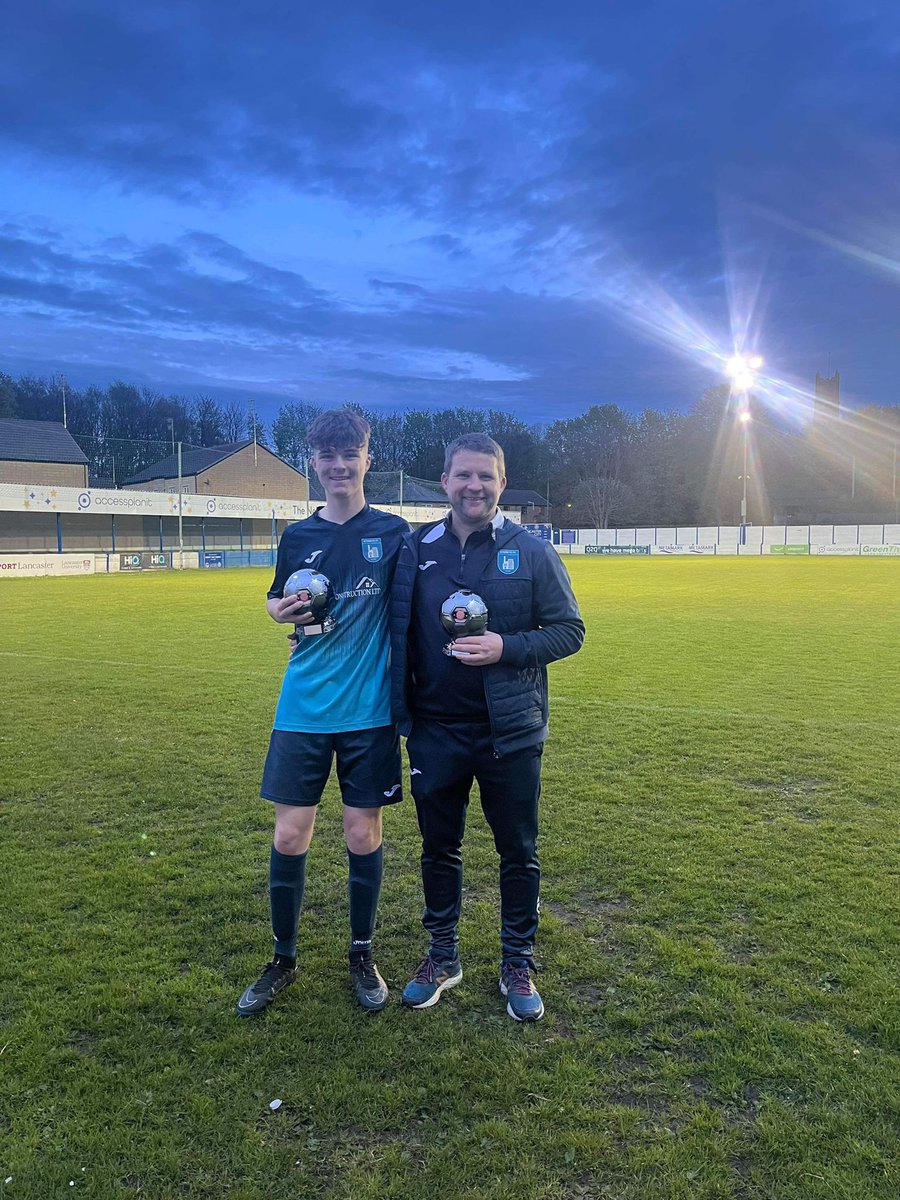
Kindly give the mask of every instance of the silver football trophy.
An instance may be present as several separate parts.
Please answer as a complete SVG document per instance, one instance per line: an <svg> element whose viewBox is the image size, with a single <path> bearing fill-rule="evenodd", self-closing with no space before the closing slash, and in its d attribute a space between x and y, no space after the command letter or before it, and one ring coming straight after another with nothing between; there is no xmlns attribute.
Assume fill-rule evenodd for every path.
<svg viewBox="0 0 900 1200"><path fill-rule="evenodd" d="M329 579L319 572L305 568L293 573L286 582L283 589L283 597L295 595L303 602L299 611L300 615L309 611L313 617L312 623L295 624L295 633L298 637L319 635L331 632L336 626L336 621L328 612L334 600L333 588Z"/></svg>
<svg viewBox="0 0 900 1200"><path fill-rule="evenodd" d="M445 655L457 657L465 657L465 651L455 649L455 639L462 637L483 635L487 628L489 615L487 606L480 596L469 590L459 590L450 595L442 604L440 616L441 625L453 640L442 647Z"/></svg>

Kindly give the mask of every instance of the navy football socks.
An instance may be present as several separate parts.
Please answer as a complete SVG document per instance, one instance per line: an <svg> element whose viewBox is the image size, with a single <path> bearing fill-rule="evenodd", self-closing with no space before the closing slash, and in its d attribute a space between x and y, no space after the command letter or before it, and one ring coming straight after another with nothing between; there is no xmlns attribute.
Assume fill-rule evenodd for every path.
<svg viewBox="0 0 900 1200"><path fill-rule="evenodd" d="M369 854L360 855L348 850L349 869L348 885L351 937L350 954L370 949L373 939L383 871L383 844Z"/></svg>
<svg viewBox="0 0 900 1200"><path fill-rule="evenodd" d="M295 960L299 917L304 893L307 852L299 855L285 855L272 846L270 860L270 880L269 884L272 926L275 943L275 954L282 958Z"/></svg>

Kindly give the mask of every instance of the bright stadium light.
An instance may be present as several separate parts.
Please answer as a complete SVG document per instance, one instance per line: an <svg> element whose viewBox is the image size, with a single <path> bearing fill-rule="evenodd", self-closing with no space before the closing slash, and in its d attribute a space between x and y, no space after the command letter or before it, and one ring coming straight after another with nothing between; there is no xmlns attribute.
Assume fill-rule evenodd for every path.
<svg viewBox="0 0 900 1200"><path fill-rule="evenodd" d="M757 354L747 356L740 354L736 354L727 360L725 366L726 374L730 377L733 390L740 393L746 393L750 391L755 381L755 373L763 366L763 358Z"/></svg>
<svg viewBox="0 0 900 1200"><path fill-rule="evenodd" d="M725 370L728 375L733 378L740 372L744 370L746 366L743 356L736 354L729 358L725 364Z"/></svg>

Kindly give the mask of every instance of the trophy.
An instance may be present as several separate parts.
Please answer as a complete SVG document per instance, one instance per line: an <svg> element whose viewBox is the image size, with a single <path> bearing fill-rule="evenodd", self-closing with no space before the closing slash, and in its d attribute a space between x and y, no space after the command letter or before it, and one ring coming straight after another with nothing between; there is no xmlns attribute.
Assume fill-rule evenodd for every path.
<svg viewBox="0 0 900 1200"><path fill-rule="evenodd" d="M292 573L283 587L283 597L296 596L302 601L299 614L310 612L314 618L311 623L295 624L295 634L298 638L329 633L336 627L336 620L327 613L334 600L333 588L329 579L319 572L305 568Z"/></svg>
<svg viewBox="0 0 900 1200"><path fill-rule="evenodd" d="M482 635L486 630L488 622L488 608L480 596L469 590L459 590L450 595L441 605L440 620L445 631L451 635L452 641L444 645L442 653L459 658L467 656L465 651L455 649L455 640L461 637Z"/></svg>

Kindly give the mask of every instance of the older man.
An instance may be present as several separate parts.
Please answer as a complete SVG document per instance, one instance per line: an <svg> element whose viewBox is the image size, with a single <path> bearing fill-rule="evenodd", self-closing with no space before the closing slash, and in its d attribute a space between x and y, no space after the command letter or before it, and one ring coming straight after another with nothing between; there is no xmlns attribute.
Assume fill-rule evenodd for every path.
<svg viewBox="0 0 900 1200"><path fill-rule="evenodd" d="M423 842L421 865L425 902L423 923L431 941L427 953L403 993L404 1005L427 1009L463 977L457 944L462 885L462 843L472 782L479 783L482 806L500 858L501 936L500 992L507 998L507 1014L519 1021L535 1021L545 1010L531 977L539 904L540 868L536 848L542 750L548 731L547 663L575 653L582 646L585 630L566 570L553 549L501 515L497 503L506 483L503 449L487 435L473 432L448 445L441 482L451 504L448 517L405 536L399 555L392 600L393 713L407 739L413 795ZM479 594L489 611L487 632L455 640L452 656L444 652L448 637L440 622L441 603L460 588Z"/></svg>

